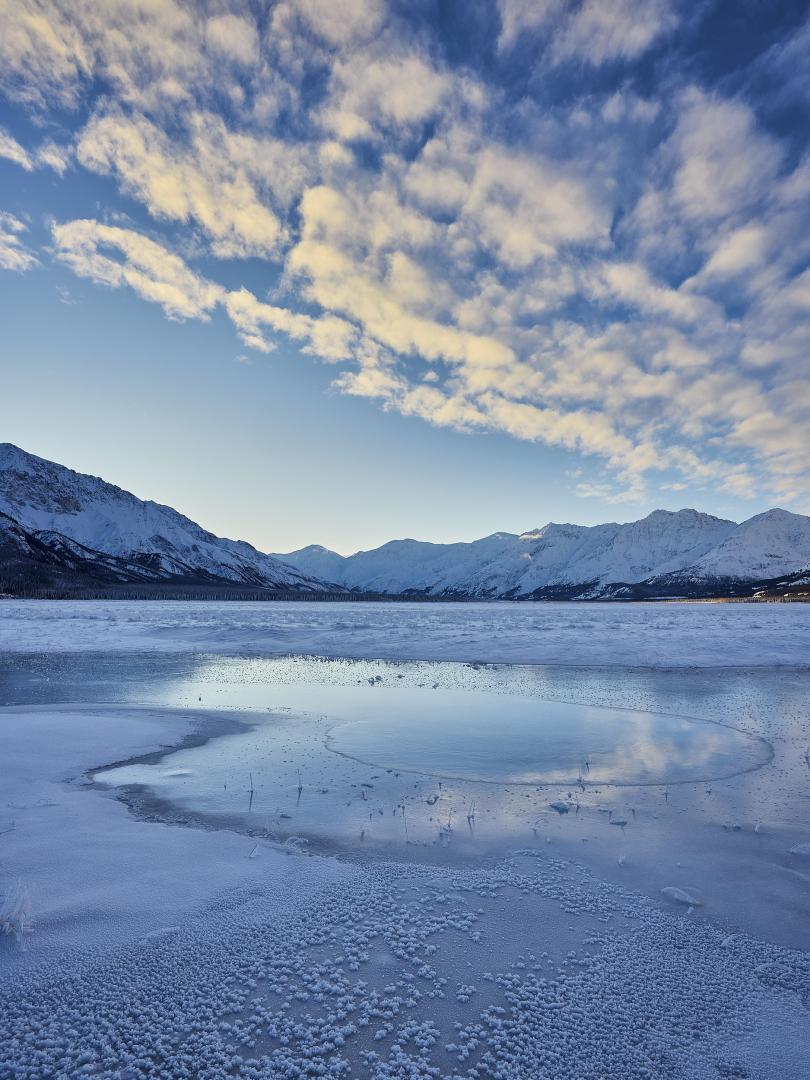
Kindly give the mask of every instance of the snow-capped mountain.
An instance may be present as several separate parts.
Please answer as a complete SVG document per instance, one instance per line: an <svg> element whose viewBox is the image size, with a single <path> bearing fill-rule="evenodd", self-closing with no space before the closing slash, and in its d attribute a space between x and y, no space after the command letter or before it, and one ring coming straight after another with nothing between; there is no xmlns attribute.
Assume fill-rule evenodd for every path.
<svg viewBox="0 0 810 1080"><path fill-rule="evenodd" d="M472 543L434 544L410 540L395 541L345 557L316 544L278 557L314 576L323 576L350 589L397 594L404 592L482 597L576 597L669 595L705 595L725 585L771 581L810 566L810 518L776 509L739 524L686 508L676 512L658 510L637 522L588 526L552 523L524 534L498 533Z"/></svg>
<svg viewBox="0 0 810 1080"><path fill-rule="evenodd" d="M0 444L0 591L15 582L61 587L65 583L194 583L318 593L346 590L361 594L482 598L590 599L683 596L745 595L783 579L796 583L810 575L810 518L775 508L740 524L689 509L673 512L657 510L637 522L587 526L552 523L521 534L497 533L470 543L439 544L403 539L346 557L315 544L283 555L264 554L246 543L216 537L170 507L143 500L96 477L83 475L7 444Z"/></svg>
<svg viewBox="0 0 810 1080"><path fill-rule="evenodd" d="M141 499L97 477L82 474L4 443L0 445L0 511L12 520L42 548L88 563L98 556L113 556L121 580L217 581L268 588L320 590L325 587L321 581L312 581L301 571L259 551L246 542L219 538L168 506Z"/></svg>
<svg viewBox="0 0 810 1080"><path fill-rule="evenodd" d="M610 523L593 527L552 523L524 534L498 533L474 542L444 545L407 540L392 542L345 558L322 547L312 546L279 557L313 576L326 576L348 588L393 593L416 591L434 595L453 593L483 597L540 595L550 590L595 595L618 583L636 583L695 564L733 535L738 528L734 522L689 510L674 512L656 511L640 521L627 524Z"/></svg>
<svg viewBox="0 0 810 1080"><path fill-rule="evenodd" d="M700 558L686 572L707 578L724 579L757 578L768 579L791 573L800 568L810 565L810 518L775 508L753 517L739 525L724 541Z"/></svg>

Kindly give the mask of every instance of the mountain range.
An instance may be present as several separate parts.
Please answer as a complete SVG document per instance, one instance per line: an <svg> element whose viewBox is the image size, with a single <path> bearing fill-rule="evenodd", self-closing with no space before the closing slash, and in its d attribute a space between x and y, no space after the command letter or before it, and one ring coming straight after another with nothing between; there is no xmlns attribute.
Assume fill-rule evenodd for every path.
<svg viewBox="0 0 810 1080"><path fill-rule="evenodd" d="M172 508L141 499L97 477L81 474L6 443L0 445L0 593L30 595L89 595L107 589L140 587L143 594L156 595L170 587L223 590L236 594L311 596L357 595L495 599L570 599L741 596L772 588L796 589L810 583L810 518L776 508L739 523L689 509L674 512L657 510L637 522L588 526L552 523L521 534L498 533L470 543L436 544L409 539L392 541L375 549L344 556L316 544L284 554L264 554L246 542L218 538Z"/></svg>

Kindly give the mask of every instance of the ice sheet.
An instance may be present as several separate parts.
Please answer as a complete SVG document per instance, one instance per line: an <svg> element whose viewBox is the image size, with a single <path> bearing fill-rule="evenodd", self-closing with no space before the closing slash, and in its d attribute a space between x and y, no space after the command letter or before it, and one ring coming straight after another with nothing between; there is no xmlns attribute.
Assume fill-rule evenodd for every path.
<svg viewBox="0 0 810 1080"><path fill-rule="evenodd" d="M810 606L802 604L634 603L399 603L35 601L0 601L0 651L56 651L116 650L239 653L268 656L295 653L369 658L453 660L508 663L688 667L747 666L810 666Z"/></svg>

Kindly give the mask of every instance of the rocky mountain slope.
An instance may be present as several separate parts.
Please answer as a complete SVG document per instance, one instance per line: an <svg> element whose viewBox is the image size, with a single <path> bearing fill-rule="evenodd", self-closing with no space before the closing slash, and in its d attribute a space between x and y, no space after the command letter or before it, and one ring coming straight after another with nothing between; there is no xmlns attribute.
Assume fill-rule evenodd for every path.
<svg viewBox="0 0 810 1080"><path fill-rule="evenodd" d="M50 564L61 559L67 572L72 567L100 580L206 583L213 582L272 589L322 591L325 584L243 542L219 538L173 509L151 501L145 501L97 477L81 474L5 443L0 445L0 512L7 517L0 527L6 543L26 543L39 553L49 552ZM8 525L9 518L28 539Z"/></svg>
<svg viewBox="0 0 810 1080"><path fill-rule="evenodd" d="M495 599L572 599L731 596L806 580L810 572L810 518L775 508L740 524L690 509L673 512L657 510L637 522L585 526L553 523L522 534L496 533L471 543L435 544L405 538L345 557L316 544L287 554L264 554L245 542L219 538L171 508L141 499L99 478L81 474L7 444L0 444L0 592L37 589L122 583L208 585L313 594L349 591L359 594Z"/></svg>
<svg viewBox="0 0 810 1080"><path fill-rule="evenodd" d="M430 544L407 539L345 557L315 545L277 557L314 576L326 576L348 588L393 593L418 592L430 595L460 595L482 597L582 598L709 595L736 592L739 586L770 582L810 566L810 518L774 509L740 524L689 509L673 512L657 510L638 522L584 526L552 523L524 534L499 533L468 544Z"/></svg>

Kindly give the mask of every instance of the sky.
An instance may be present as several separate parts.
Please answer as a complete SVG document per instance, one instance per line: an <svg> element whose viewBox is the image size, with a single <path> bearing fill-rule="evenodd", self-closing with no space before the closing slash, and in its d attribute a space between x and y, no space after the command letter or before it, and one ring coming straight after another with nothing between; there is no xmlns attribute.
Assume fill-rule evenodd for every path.
<svg viewBox="0 0 810 1080"><path fill-rule="evenodd" d="M806 3L696 0L209 0L0 0L0 439L171 505L218 533L281 552L317 542L346 554L399 536L452 542L564 520L588 524L688 506L740 520L775 505L810 513L810 20Z"/></svg>

